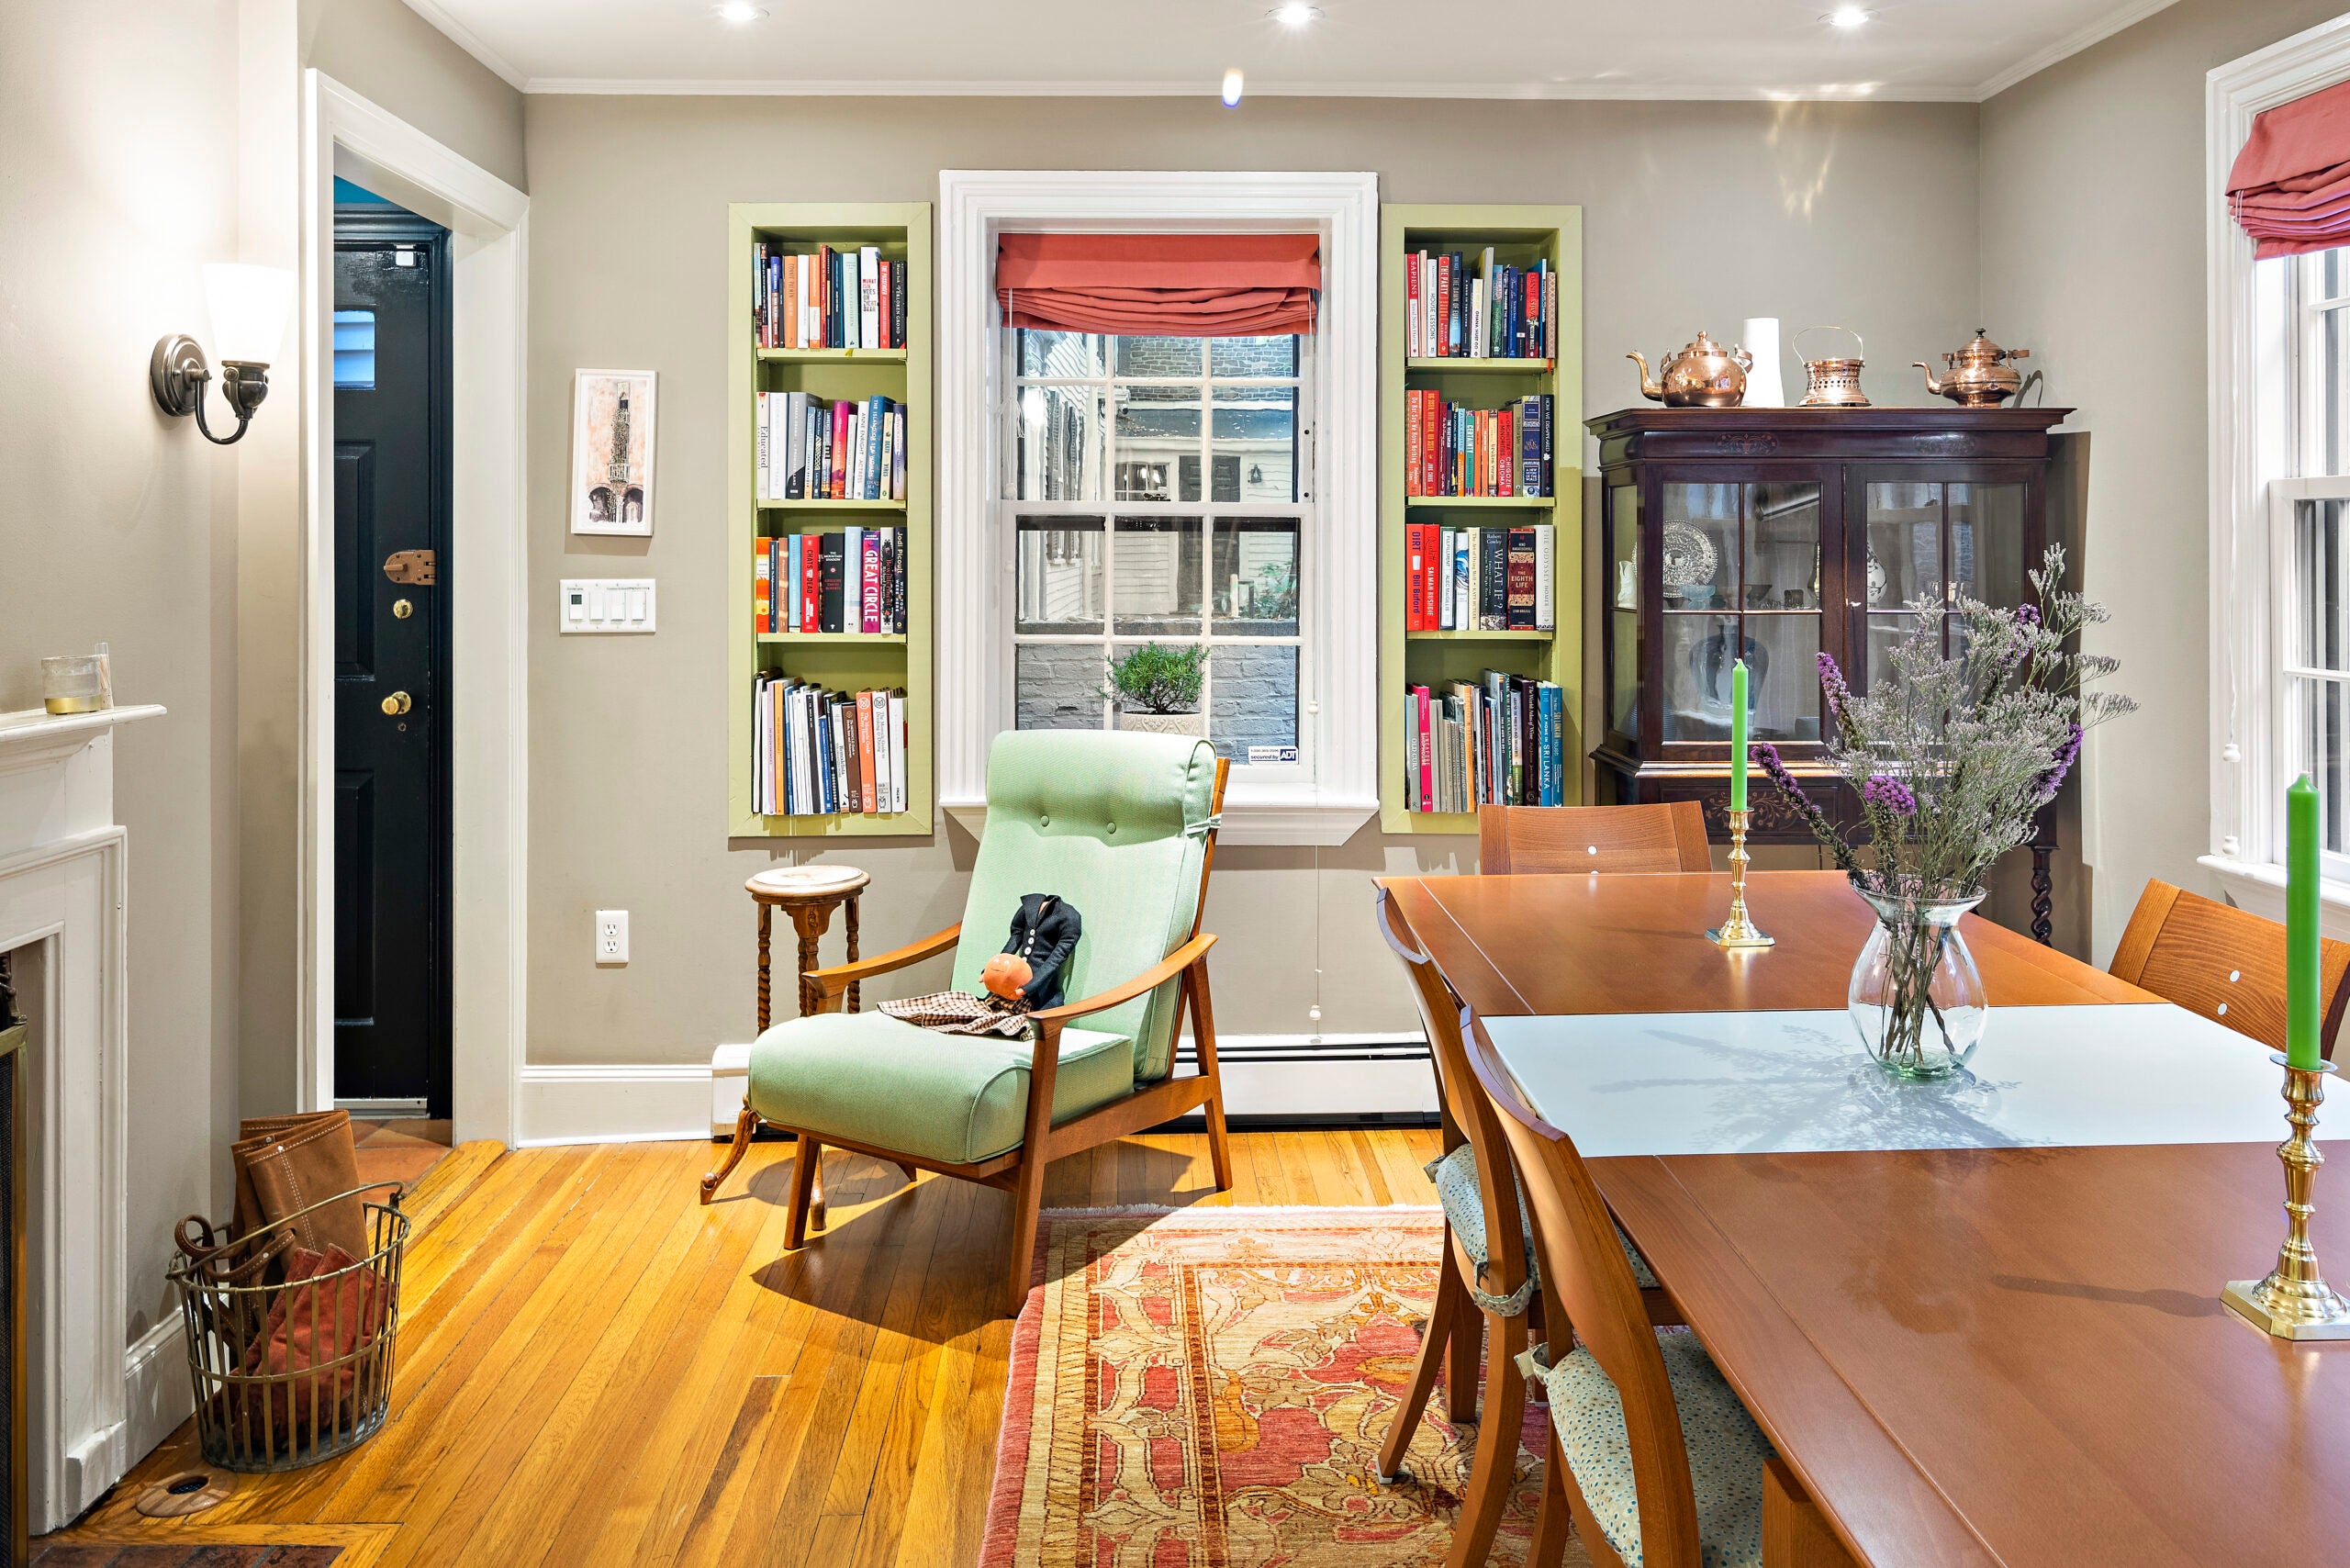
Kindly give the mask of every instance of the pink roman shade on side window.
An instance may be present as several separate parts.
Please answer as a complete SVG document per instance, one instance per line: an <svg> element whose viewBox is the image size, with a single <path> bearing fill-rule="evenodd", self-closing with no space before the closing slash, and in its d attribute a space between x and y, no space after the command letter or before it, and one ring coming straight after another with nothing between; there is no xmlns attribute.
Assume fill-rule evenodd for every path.
<svg viewBox="0 0 2350 1568"><path fill-rule="evenodd" d="M1310 234L1018 234L1000 237L996 285L1006 324L1017 328L1143 336L1236 337L1310 332L1321 278L1317 237Z"/></svg>
<svg viewBox="0 0 2350 1568"><path fill-rule="evenodd" d="M2350 245L2350 83L2346 81L2259 114L2232 171L2227 191L2240 226L2255 241L2257 258L2299 254Z"/></svg>

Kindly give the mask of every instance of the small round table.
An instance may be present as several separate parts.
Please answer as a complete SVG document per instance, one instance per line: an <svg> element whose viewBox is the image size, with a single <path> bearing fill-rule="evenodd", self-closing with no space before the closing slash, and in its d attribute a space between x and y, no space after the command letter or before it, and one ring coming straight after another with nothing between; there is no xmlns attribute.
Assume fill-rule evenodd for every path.
<svg viewBox="0 0 2350 1568"><path fill-rule="evenodd" d="M815 988L805 979L806 972L818 967L818 941L829 928L834 910L845 904L846 960L854 963L859 956L859 895L869 881L868 874L849 867L809 865L771 868L749 878L744 885L757 906L757 1031L763 1034L770 1025L770 945L773 911L779 907L788 913L800 939L798 974L799 1015L805 1016L816 1008ZM854 1013L859 1008L859 986L853 981L846 991L845 1010Z"/></svg>

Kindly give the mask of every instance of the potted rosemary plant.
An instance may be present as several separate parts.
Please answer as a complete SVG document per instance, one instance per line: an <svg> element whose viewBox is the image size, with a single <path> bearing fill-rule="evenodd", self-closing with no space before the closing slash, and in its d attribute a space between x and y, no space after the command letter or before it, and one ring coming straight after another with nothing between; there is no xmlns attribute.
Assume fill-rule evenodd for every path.
<svg viewBox="0 0 2350 1568"><path fill-rule="evenodd" d="M1170 647L1152 642L1111 663L1111 687L1103 693L1118 705L1120 730L1192 735L1204 735L1204 716L1197 710L1203 679L1205 651L1202 646Z"/></svg>
<svg viewBox="0 0 2350 1568"><path fill-rule="evenodd" d="M2001 610L1964 598L1949 606L1919 599L1908 633L1890 650L1890 671L1864 695L1852 693L1831 655L1818 655L1828 715L1827 756L1861 802L1857 822L1841 827L1806 795L1772 745L1756 746L1757 760L1874 911L1875 924L1852 972L1848 1007L1869 1054L1892 1076L1932 1080L1955 1074L1979 1042L1988 1018L1982 983L1957 922L1985 896L1984 879L1998 857L2028 840L2035 815L2053 800L2078 756L2086 729L2135 709L2131 698L2091 688L2118 669L2118 660L2066 649L2081 627L2108 620L2106 610L2063 588L2064 553L2053 545L2031 577L2037 603Z"/></svg>

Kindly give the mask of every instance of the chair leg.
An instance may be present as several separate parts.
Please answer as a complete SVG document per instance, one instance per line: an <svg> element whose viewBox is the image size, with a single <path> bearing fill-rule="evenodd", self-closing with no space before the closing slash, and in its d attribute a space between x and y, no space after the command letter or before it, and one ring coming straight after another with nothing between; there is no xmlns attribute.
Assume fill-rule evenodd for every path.
<svg viewBox="0 0 2350 1568"><path fill-rule="evenodd" d="M1425 1328L1407 1394L1395 1412L1378 1456L1378 1473L1382 1483L1395 1484L1408 1480L1403 1462L1416 1432L1459 1321L1464 1312L1474 1313L1447 1250L1435 1300Z"/></svg>
<svg viewBox="0 0 2350 1568"><path fill-rule="evenodd" d="M699 1203L705 1206L711 1203L718 1188L741 1162L750 1146L758 1120L746 1099L737 1117L731 1146L719 1167L702 1179L699 1184Z"/></svg>
<svg viewBox="0 0 2350 1568"><path fill-rule="evenodd" d="M1185 973L1182 989L1192 1004L1193 1030L1199 1071L1210 1080L1210 1093L1203 1109L1214 1176L1218 1191L1229 1191L1233 1186L1230 1149L1216 1051L1214 1022L1203 958Z"/></svg>
<svg viewBox="0 0 2350 1568"><path fill-rule="evenodd" d="M1515 1358L1527 1348L1524 1318L1493 1318L1492 1346L1483 1417L1446 1568L1483 1568L1513 1484L1525 1413L1524 1380Z"/></svg>
<svg viewBox="0 0 2350 1568"><path fill-rule="evenodd" d="M1481 1309L1458 1314L1448 1344L1445 1364L1445 1410L1447 1422L1457 1427L1474 1425L1479 1418L1479 1391L1486 1316Z"/></svg>
<svg viewBox="0 0 2350 1568"><path fill-rule="evenodd" d="M1565 1489L1565 1459L1554 1430L1549 1440L1545 1459L1544 1487L1525 1562L1525 1568L1556 1568L1562 1562L1564 1547L1572 1531L1572 1509Z"/></svg>
<svg viewBox="0 0 2350 1568"><path fill-rule="evenodd" d="M814 1188L822 1146L813 1137L803 1134L799 1139L790 1185L787 1222L786 1247L796 1250L804 1245L811 1193Z"/></svg>
<svg viewBox="0 0 2350 1568"><path fill-rule="evenodd" d="M1034 1273L1034 1258L1046 1159L1033 1150L1042 1146L1040 1139L1023 1151L1016 1185L1013 1191L1013 1208L1011 1251L1006 1278L1005 1316L1017 1317L1025 1307Z"/></svg>

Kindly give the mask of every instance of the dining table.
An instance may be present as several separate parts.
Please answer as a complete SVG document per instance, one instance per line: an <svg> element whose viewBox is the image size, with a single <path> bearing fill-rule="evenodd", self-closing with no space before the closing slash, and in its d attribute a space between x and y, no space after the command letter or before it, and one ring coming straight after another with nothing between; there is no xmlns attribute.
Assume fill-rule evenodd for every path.
<svg viewBox="0 0 2350 1568"><path fill-rule="evenodd" d="M1706 938L1731 897L1727 875L1388 876L1376 879L1531 1107L1572 1140L1614 1215L1853 1561L1869 1564L2193 1565L2350 1562L2350 1344L2274 1340L2221 1305L2225 1283L2266 1273L2282 1238L2282 1073L2265 1047L2230 1028L1972 913L1960 924L1989 999L1983 1040L1958 1077L1932 1084L1892 1081L1867 1058L1845 1009L1851 969L1875 918L1840 872L1749 872L1747 905L1774 946L1725 950ZM2312 1242L2350 1278L2350 1177L2319 1178Z"/></svg>

